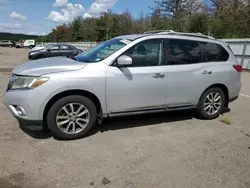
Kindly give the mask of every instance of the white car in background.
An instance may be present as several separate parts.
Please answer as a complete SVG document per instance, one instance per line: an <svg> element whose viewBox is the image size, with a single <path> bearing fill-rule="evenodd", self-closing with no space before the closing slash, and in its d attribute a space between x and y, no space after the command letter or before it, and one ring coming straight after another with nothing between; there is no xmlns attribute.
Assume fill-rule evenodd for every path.
<svg viewBox="0 0 250 188"><path fill-rule="evenodd" d="M21 40L16 43L16 48L20 48L27 47L31 49L36 46L36 43L34 39L30 39L26 40Z"/></svg>

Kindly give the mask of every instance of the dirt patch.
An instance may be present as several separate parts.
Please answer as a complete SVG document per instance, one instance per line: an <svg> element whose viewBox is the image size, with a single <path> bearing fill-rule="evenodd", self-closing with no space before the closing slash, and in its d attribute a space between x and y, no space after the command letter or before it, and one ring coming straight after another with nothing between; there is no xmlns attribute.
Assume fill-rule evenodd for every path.
<svg viewBox="0 0 250 188"><path fill-rule="evenodd" d="M0 72L4 72L11 73L13 69L14 68L0 68Z"/></svg>
<svg viewBox="0 0 250 188"><path fill-rule="evenodd" d="M44 188L48 187L46 185L42 186L38 186L34 185L29 179L26 178L24 173L20 172L21 173L17 173L4 177L0 177L0 187L3 188L24 188L22 187L31 188ZM32 184L30 185L26 186L28 185L26 184Z"/></svg>

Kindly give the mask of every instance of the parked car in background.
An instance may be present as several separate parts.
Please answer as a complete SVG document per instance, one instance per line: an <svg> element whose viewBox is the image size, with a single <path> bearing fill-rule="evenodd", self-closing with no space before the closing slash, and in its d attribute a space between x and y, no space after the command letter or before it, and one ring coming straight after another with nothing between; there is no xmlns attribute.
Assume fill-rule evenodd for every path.
<svg viewBox="0 0 250 188"><path fill-rule="evenodd" d="M26 48L24 47L28 48L27 47L31 49L36 46L35 40L33 39L30 39L26 40L21 40L16 43L16 48Z"/></svg>
<svg viewBox="0 0 250 188"><path fill-rule="evenodd" d="M45 44L41 42L36 42L36 46L31 49L31 51L40 50L45 48Z"/></svg>
<svg viewBox="0 0 250 188"><path fill-rule="evenodd" d="M102 118L180 110L195 110L198 116L203 119L215 119L228 107L230 103L238 98L241 87L241 73L242 69L227 43L215 39L201 34L160 31L143 34L120 36L107 41L76 56L75 60L68 58L51 58L32 61L15 68L4 95L4 102L12 114L24 125L41 125L45 123L55 136L65 139L75 139L86 135L95 125L97 121L101 124ZM58 53L62 49L67 49L71 47L64 45L53 45L48 53Z"/></svg>
<svg viewBox="0 0 250 188"><path fill-rule="evenodd" d="M48 45L41 49L35 50L30 51L28 57L28 59L34 60L36 59L40 59L50 57L62 56L67 57L77 56L78 54L82 53L82 50L78 49L75 47L71 45L67 44L50 44L52 45Z"/></svg>
<svg viewBox="0 0 250 188"><path fill-rule="evenodd" d="M12 41L8 40L3 40L1 41L0 42L0 46L5 47L14 47L15 45L16 44Z"/></svg>

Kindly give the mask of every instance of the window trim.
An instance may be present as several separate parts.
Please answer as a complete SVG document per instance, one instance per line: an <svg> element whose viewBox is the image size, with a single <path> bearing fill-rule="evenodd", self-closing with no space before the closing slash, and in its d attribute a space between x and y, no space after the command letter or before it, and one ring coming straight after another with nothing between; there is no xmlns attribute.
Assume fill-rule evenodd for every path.
<svg viewBox="0 0 250 188"><path fill-rule="evenodd" d="M147 41L156 40L160 41L161 43L160 47L161 53L162 54L161 57L161 65L151 66L135 66L131 65L123 66L124 67L136 68L141 67L156 67L165 66L167 65L163 64L163 48L164 40L167 38L152 38L144 40L138 42L126 50L114 59L110 65L108 66L118 67L120 66L117 66L117 59L129 50L135 46L141 43L143 43ZM160 56L160 53L159 54Z"/></svg>

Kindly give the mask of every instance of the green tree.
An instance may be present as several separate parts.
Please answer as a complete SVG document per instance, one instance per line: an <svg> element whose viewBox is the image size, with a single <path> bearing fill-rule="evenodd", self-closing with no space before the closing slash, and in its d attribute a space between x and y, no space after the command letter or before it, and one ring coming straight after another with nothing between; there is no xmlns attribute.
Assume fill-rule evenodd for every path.
<svg viewBox="0 0 250 188"><path fill-rule="evenodd" d="M209 15L205 13L198 13L194 14L189 17L188 30L190 32L195 32L193 33L199 32L205 34L209 34Z"/></svg>
<svg viewBox="0 0 250 188"><path fill-rule="evenodd" d="M84 32L83 34L81 30L81 26L83 19L80 17L78 17L74 19L71 26L72 28L72 41L80 41L84 39Z"/></svg>

